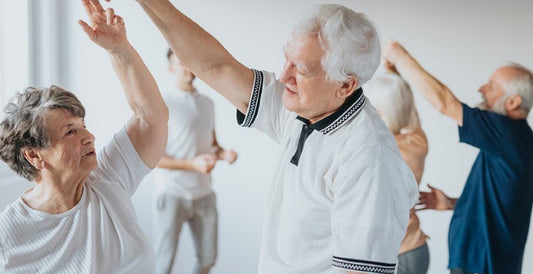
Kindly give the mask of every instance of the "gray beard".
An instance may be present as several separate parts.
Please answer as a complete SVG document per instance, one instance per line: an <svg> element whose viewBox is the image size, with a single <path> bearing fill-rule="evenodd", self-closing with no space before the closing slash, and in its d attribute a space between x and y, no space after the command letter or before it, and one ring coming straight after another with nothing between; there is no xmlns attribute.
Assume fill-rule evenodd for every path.
<svg viewBox="0 0 533 274"><path fill-rule="evenodd" d="M501 115L507 115L504 104L508 98L504 95L491 107L493 108L489 108L485 100L476 105L476 107L482 110L490 111Z"/></svg>

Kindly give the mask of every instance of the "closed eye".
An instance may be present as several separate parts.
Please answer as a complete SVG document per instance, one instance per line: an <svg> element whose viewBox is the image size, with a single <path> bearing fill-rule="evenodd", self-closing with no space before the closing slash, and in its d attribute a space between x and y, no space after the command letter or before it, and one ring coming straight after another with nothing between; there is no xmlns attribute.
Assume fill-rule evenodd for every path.
<svg viewBox="0 0 533 274"><path fill-rule="evenodd" d="M73 129L71 129L67 131L65 135L66 136L67 136L71 135L75 133L75 130Z"/></svg>

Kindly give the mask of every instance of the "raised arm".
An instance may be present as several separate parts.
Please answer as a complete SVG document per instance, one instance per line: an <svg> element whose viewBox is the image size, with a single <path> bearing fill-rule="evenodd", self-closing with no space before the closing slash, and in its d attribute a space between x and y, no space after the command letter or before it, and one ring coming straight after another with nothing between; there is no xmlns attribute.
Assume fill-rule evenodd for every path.
<svg viewBox="0 0 533 274"><path fill-rule="evenodd" d="M416 90L422 94L433 107L443 114L453 119L458 125L462 126L463 114L461 103L446 86L424 69L398 42L392 40L388 42L383 51L383 55L385 62L385 66L390 70L398 73Z"/></svg>
<svg viewBox="0 0 533 274"><path fill-rule="evenodd" d="M135 149L147 166L151 168L155 167L163 154L166 145L167 137L168 110L161 96L155 81L139 55L127 40L123 19L119 16L115 15L113 9L104 10L98 1L82 0L90 20L91 26L82 20L78 21L80 25L91 40L108 51L111 61L124 90L128 103L134 114L127 124L127 133Z"/></svg>
<svg viewBox="0 0 533 274"><path fill-rule="evenodd" d="M190 69L194 74L227 99L242 112L246 113L250 97L254 79L253 72L248 68L239 62L211 35L198 25L178 10L167 0L139 0L137 1L159 29L180 61Z"/></svg>

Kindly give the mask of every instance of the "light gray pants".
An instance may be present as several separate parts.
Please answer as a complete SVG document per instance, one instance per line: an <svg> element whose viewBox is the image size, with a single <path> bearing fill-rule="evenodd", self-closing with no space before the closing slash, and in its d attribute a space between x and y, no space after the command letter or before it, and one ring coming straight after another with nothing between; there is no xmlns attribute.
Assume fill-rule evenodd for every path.
<svg viewBox="0 0 533 274"><path fill-rule="evenodd" d="M426 242L422 246L401 254L397 257L399 258L397 274L426 274L428 270L429 264L429 252L428 247Z"/></svg>
<svg viewBox="0 0 533 274"><path fill-rule="evenodd" d="M163 193L157 196L155 207L154 222L154 247L156 258L156 274L169 273L173 265L177 250L179 237L183 223L188 222L196 249L197 261L193 273L198 274L207 274L215 263L217 255L217 229L218 215L216 207L216 196L215 194L196 200L189 200Z"/></svg>

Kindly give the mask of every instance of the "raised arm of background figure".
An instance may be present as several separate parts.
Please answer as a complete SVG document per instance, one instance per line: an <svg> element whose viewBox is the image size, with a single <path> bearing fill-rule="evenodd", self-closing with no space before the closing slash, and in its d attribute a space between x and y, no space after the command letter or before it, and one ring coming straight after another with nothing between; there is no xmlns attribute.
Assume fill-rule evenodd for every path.
<svg viewBox="0 0 533 274"><path fill-rule="evenodd" d="M383 56L386 68L391 71L399 73L413 88L422 94L431 105L443 114L448 116L454 120L458 125L462 126L463 118L462 104L445 85L421 67L419 63L396 41L390 40L383 49Z"/></svg>
<svg viewBox="0 0 533 274"><path fill-rule="evenodd" d="M139 55L127 40L124 22L120 16L115 15L113 9L104 10L98 1L81 0L89 17L90 25L80 19L79 24L91 40L108 51L112 64L124 90L128 103L134 114L128 122L126 127L128 135L137 152L146 165L151 168L155 167L163 154L166 144L167 136L168 110L161 96L155 81Z"/></svg>
<svg viewBox="0 0 533 274"><path fill-rule="evenodd" d="M450 198L439 189L435 188L430 185L428 185L431 191L427 192L420 192L419 200L415 207L417 211L418 210L424 210L428 209L439 210L454 210L457 200L456 198Z"/></svg>
<svg viewBox="0 0 533 274"><path fill-rule="evenodd" d="M215 38L178 10L167 0L136 0L159 29L178 58L183 64L199 78L227 99L242 112L246 114L252 89L254 78L253 72L234 58ZM90 0L96 2L99 0Z"/></svg>

